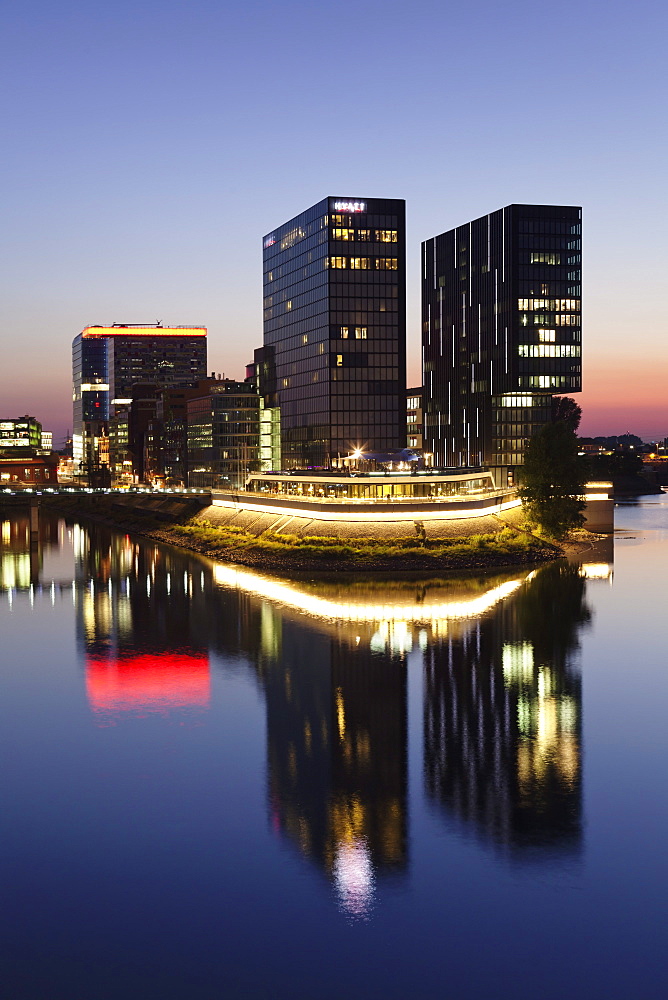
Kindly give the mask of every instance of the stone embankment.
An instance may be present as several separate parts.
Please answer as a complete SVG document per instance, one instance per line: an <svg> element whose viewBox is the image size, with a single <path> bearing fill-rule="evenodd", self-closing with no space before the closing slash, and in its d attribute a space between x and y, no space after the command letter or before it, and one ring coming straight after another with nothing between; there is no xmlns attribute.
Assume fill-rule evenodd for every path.
<svg viewBox="0 0 668 1000"><path fill-rule="evenodd" d="M120 530L136 533L200 553L213 559L284 574L294 572L430 572L480 570L541 563L562 556L563 550L522 531L520 510L507 511L502 519L494 515L450 521L387 522L366 524L316 521L312 519L271 515L203 505L201 499L150 494L107 495L103 494L66 494L45 498L44 505L74 518L87 518Z"/></svg>

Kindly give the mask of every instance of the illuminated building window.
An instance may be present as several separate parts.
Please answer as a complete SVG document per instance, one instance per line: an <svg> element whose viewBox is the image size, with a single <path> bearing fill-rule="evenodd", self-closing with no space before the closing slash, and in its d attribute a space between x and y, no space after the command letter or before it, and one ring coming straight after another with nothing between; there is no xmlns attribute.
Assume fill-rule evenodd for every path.
<svg viewBox="0 0 668 1000"><path fill-rule="evenodd" d="M538 332L539 341L543 343L555 343L556 331L554 330L545 329Z"/></svg>
<svg viewBox="0 0 668 1000"><path fill-rule="evenodd" d="M501 397L500 405L503 407L520 408L532 407L534 403L533 397L530 395L505 395Z"/></svg>
<svg viewBox="0 0 668 1000"><path fill-rule="evenodd" d="M561 256L559 253L539 252L531 252L530 257L530 263L539 263L551 265L559 265L561 262Z"/></svg>
<svg viewBox="0 0 668 1000"><path fill-rule="evenodd" d="M395 258L376 258L376 269L381 270L397 270L398 266L398 260Z"/></svg>
<svg viewBox="0 0 668 1000"><path fill-rule="evenodd" d="M343 355L341 354L337 354L336 357L336 366L340 368L343 364Z"/></svg>
<svg viewBox="0 0 668 1000"><path fill-rule="evenodd" d="M355 339L359 340L362 339L367 339L367 327L355 327Z"/></svg>
<svg viewBox="0 0 668 1000"><path fill-rule="evenodd" d="M566 357L580 357L581 351L580 346L572 345L539 344L537 345L518 345L518 353L520 357L530 357L534 358L539 357L561 358Z"/></svg>
<svg viewBox="0 0 668 1000"><path fill-rule="evenodd" d="M371 231L368 229L359 229L357 232L357 241L370 241L371 237Z"/></svg>
<svg viewBox="0 0 668 1000"><path fill-rule="evenodd" d="M348 339L349 335L349 327L347 326L342 326L340 329L340 335L342 339Z"/></svg>
<svg viewBox="0 0 668 1000"><path fill-rule="evenodd" d="M344 241L354 240L355 234L354 229L337 227L332 229L332 238L335 240L346 240Z"/></svg>
<svg viewBox="0 0 668 1000"><path fill-rule="evenodd" d="M375 230L375 236L377 241L385 243L396 243L398 239L398 235L396 230Z"/></svg>
<svg viewBox="0 0 668 1000"><path fill-rule="evenodd" d="M305 346L308 342L308 335L306 334L305 333L302 337L302 342Z"/></svg>
<svg viewBox="0 0 668 1000"><path fill-rule="evenodd" d="M350 258L350 269L369 269L369 258L365 257Z"/></svg>
<svg viewBox="0 0 668 1000"><path fill-rule="evenodd" d="M554 321L556 326L580 326L580 315L556 315Z"/></svg>
<svg viewBox="0 0 668 1000"><path fill-rule="evenodd" d="M290 300L289 299L286 303L286 311L288 311L288 312L292 310L292 301Z"/></svg>
<svg viewBox="0 0 668 1000"><path fill-rule="evenodd" d="M333 269L347 269L347 257L340 257L334 256L332 257L326 258L326 266Z"/></svg>
<svg viewBox="0 0 668 1000"><path fill-rule="evenodd" d="M580 299L574 298L553 299L535 298L520 298L518 301L518 309L531 311L536 310L543 310L565 312L563 311L579 312L581 307Z"/></svg>

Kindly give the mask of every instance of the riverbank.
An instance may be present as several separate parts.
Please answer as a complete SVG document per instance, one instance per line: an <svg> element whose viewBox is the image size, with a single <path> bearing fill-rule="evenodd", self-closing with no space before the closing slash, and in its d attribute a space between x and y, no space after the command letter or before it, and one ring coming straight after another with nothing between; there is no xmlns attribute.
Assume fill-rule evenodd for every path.
<svg viewBox="0 0 668 1000"><path fill-rule="evenodd" d="M86 495L56 496L45 501L45 507L73 517L82 517L125 531L138 534L222 561L281 574L296 572L420 572L478 570L539 564L565 555L563 548L536 537L521 528L521 511L510 510L502 519L494 515L446 522L417 522L412 535L407 533L406 524L372 525L295 524L291 532L271 530L257 519L244 524L232 523L233 513L225 515L220 508L201 507L196 500L172 499L148 494L133 498Z"/></svg>

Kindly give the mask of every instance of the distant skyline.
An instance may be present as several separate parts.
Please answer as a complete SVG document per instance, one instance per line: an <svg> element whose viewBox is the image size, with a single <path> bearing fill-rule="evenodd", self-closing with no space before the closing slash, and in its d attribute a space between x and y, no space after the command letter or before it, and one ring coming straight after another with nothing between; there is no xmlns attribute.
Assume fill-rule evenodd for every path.
<svg viewBox="0 0 668 1000"><path fill-rule="evenodd" d="M4 11L1 103L4 111L2 357L0 372L0 416L35 415L59 442L71 424L71 341L89 323L134 322L206 325L209 329L209 369L239 379L262 339L261 236L327 195L404 198L407 204L409 385L420 385L420 241L513 202L583 205L583 357L583 435L635 433L648 440L668 436L668 354L665 305L667 172L665 41L668 17L659 1L606 5L568 0L557 8L515 3L448 8L437 2L341 4L331 8L287 0L282 4L166 1L95 8L78 0L28 2Z"/></svg>

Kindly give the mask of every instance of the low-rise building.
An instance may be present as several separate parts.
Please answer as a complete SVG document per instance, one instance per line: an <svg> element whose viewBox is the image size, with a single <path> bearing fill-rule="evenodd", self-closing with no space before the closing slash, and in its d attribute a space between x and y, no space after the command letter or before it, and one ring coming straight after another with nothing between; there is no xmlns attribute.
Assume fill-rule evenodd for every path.
<svg viewBox="0 0 668 1000"><path fill-rule="evenodd" d="M58 481L57 471L59 458L56 454L44 455L38 455L31 449L17 449L11 455L6 452L0 455L0 488L34 488L47 486L52 487L57 485Z"/></svg>
<svg viewBox="0 0 668 1000"><path fill-rule="evenodd" d="M31 416L25 415L17 418L0 418L0 452L8 449L19 448L23 449L27 448L37 450L41 447L42 424Z"/></svg>

